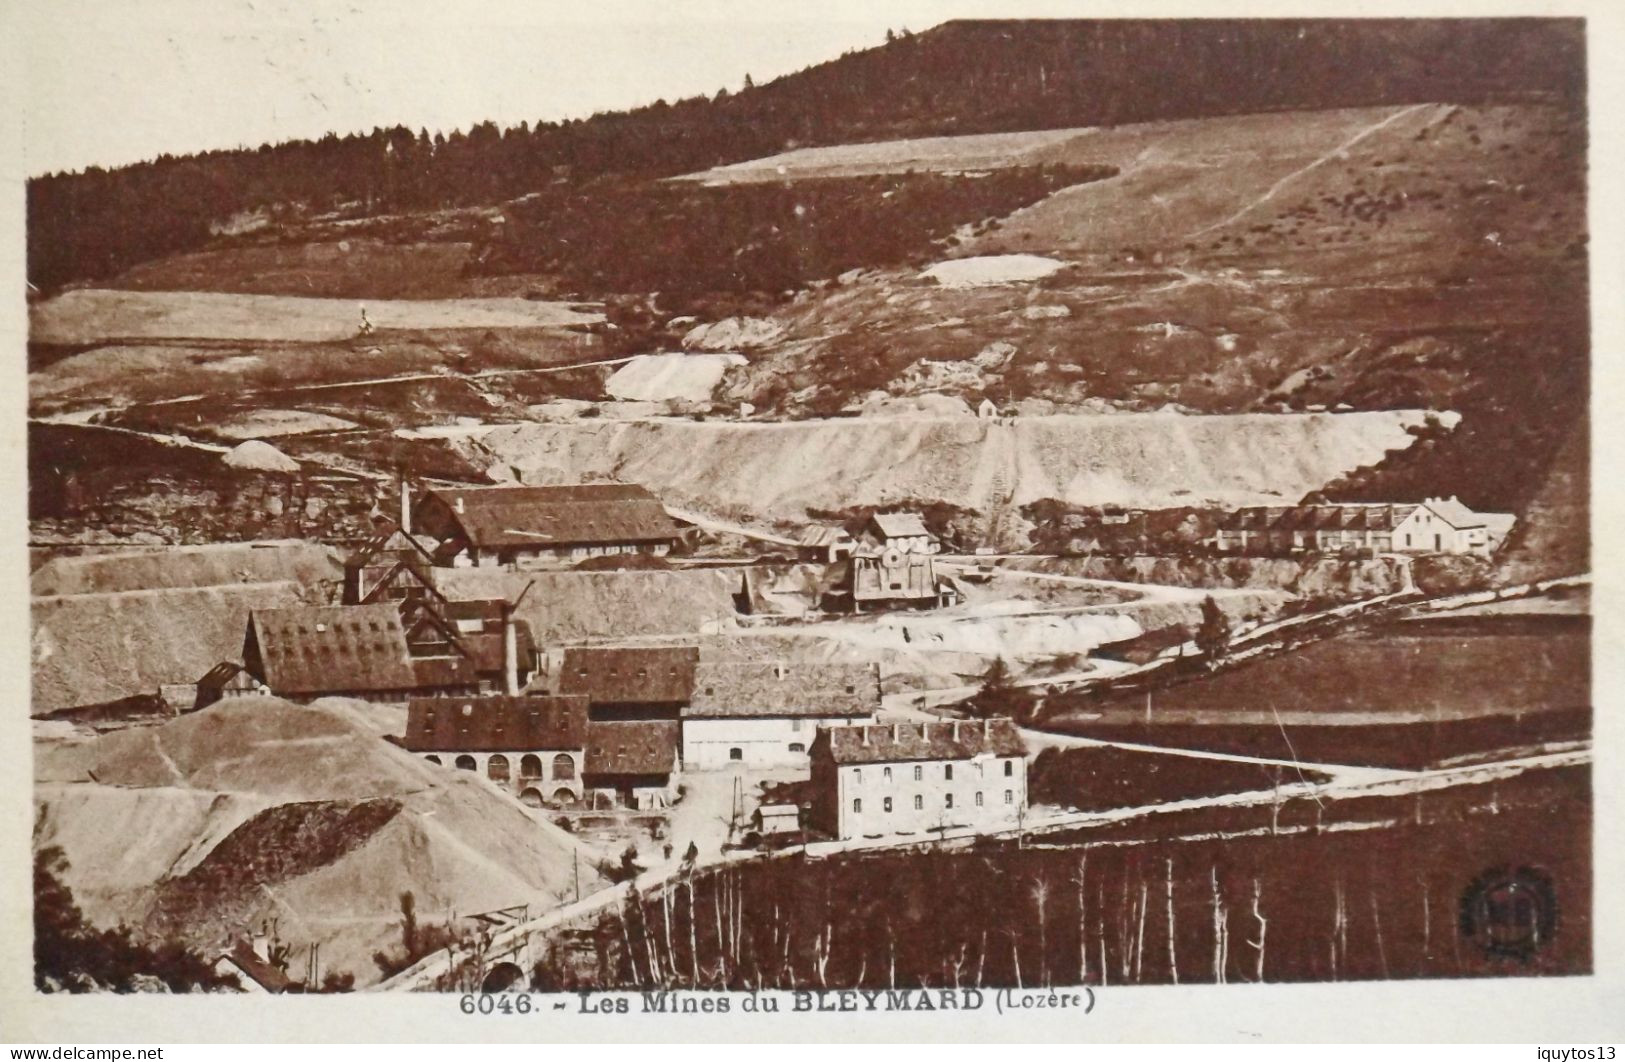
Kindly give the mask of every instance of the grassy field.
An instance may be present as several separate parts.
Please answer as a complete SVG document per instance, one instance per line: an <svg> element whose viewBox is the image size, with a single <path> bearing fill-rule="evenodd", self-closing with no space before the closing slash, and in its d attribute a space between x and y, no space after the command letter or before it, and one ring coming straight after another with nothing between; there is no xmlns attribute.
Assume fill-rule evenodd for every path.
<svg viewBox="0 0 1625 1062"><path fill-rule="evenodd" d="M139 291L200 291L354 299L450 299L477 294L463 278L471 244L457 242L402 244L360 238L302 243L231 244L140 264L109 282L107 287Z"/></svg>
<svg viewBox="0 0 1625 1062"><path fill-rule="evenodd" d="M1217 794L1264 790L1299 781L1325 781L1325 776L1309 771L1300 779L1299 772L1261 765L1101 746L1043 749L1029 767L1029 796L1034 804L1050 804L1082 811L1091 811L1176 801Z"/></svg>
<svg viewBox="0 0 1625 1062"><path fill-rule="evenodd" d="M1591 726L1590 623L1585 615L1517 614L1409 621L1320 641L1303 648L1184 681L1146 696L1050 698L1044 725L1093 737L1315 762L1419 767L1493 752L1589 738Z"/></svg>
<svg viewBox="0 0 1625 1062"><path fill-rule="evenodd" d="M792 181L815 178L852 177L915 172L943 172L980 171L1064 160L1067 156L1054 148L1094 131L1083 129L1061 129L897 140L798 149L758 159L713 168L676 179L715 185Z"/></svg>
<svg viewBox="0 0 1625 1062"><path fill-rule="evenodd" d="M36 343L75 345L122 340L232 340L266 342L328 342L351 339L359 333L362 307L378 331L550 329L592 325L602 320L601 315L564 304L513 298L421 300L379 299L325 299L209 292L138 291L79 289L30 307L30 340Z"/></svg>

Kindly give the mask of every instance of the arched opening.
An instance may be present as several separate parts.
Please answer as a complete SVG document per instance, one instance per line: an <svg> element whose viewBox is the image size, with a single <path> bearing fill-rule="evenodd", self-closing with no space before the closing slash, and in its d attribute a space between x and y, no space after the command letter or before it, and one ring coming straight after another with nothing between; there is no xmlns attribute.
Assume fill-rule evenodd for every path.
<svg viewBox="0 0 1625 1062"><path fill-rule="evenodd" d="M552 778L559 780L573 780L575 776L575 766L573 758L567 754L560 753L553 757L552 766Z"/></svg>
<svg viewBox="0 0 1625 1062"><path fill-rule="evenodd" d="M488 759L487 770L488 778L495 782L508 782L510 777L510 766L508 758L501 754L494 754Z"/></svg>
<svg viewBox="0 0 1625 1062"><path fill-rule="evenodd" d="M434 754L430 754L426 756L427 762L438 765L443 764L439 756Z"/></svg>
<svg viewBox="0 0 1625 1062"><path fill-rule="evenodd" d="M528 787L521 792L520 796L520 800L529 807L538 808L542 807L544 803L544 799L540 790L534 787Z"/></svg>
<svg viewBox="0 0 1625 1062"><path fill-rule="evenodd" d="M520 761L519 774L520 779L539 779L542 775L542 762L539 756L532 754L525 754Z"/></svg>
<svg viewBox="0 0 1625 1062"><path fill-rule="evenodd" d="M472 771L477 769L477 763L474 757L470 755L464 754L457 757L455 761L455 768L462 770L467 770Z"/></svg>
<svg viewBox="0 0 1625 1062"><path fill-rule="evenodd" d="M729 760L735 762L739 762L743 760L743 750L739 747L731 747L729 750Z"/></svg>
<svg viewBox="0 0 1625 1062"><path fill-rule="evenodd" d="M574 805L576 801L575 795L571 790L562 788L555 791L553 795L553 803L558 806L567 807Z"/></svg>
<svg viewBox="0 0 1625 1062"><path fill-rule="evenodd" d="M521 992L526 987L524 973L521 967L516 963L505 961L496 964L485 977L481 986L482 993Z"/></svg>

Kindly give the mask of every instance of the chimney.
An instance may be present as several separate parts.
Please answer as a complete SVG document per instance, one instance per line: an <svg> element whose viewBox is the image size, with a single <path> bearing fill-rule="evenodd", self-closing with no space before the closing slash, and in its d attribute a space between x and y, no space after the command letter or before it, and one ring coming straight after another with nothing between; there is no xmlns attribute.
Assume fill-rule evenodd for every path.
<svg viewBox="0 0 1625 1062"><path fill-rule="evenodd" d="M982 735L984 739L990 738L991 730L991 719L984 719L982 727L983 734Z"/></svg>
<svg viewBox="0 0 1625 1062"><path fill-rule="evenodd" d="M458 514L464 514L465 510L465 506L463 497L459 495L454 500L454 511Z"/></svg>
<svg viewBox="0 0 1625 1062"><path fill-rule="evenodd" d="M254 954L261 962L270 963L270 938L266 925L262 923L260 931L253 936L251 946Z"/></svg>
<svg viewBox="0 0 1625 1062"><path fill-rule="evenodd" d="M891 738L894 743L898 741L900 737L900 724L896 724L894 723L891 728Z"/></svg>
<svg viewBox="0 0 1625 1062"><path fill-rule="evenodd" d="M509 696L519 696L518 655L516 626L513 616L513 607L504 600L501 611L502 621L503 649L504 693Z"/></svg>
<svg viewBox="0 0 1625 1062"><path fill-rule="evenodd" d="M411 534L411 510L410 487L403 473L400 483L398 522L402 531Z"/></svg>
<svg viewBox="0 0 1625 1062"><path fill-rule="evenodd" d="M956 720L952 722L952 740L957 743L960 739L960 722Z"/></svg>
<svg viewBox="0 0 1625 1062"><path fill-rule="evenodd" d="M869 728L866 724L859 727L861 744L868 747L869 741Z"/></svg>

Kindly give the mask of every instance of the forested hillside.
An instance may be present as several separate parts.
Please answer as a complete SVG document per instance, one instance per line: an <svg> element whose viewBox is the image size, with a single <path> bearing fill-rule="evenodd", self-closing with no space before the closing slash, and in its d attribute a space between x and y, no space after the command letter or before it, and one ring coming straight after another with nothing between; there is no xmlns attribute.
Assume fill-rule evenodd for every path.
<svg viewBox="0 0 1625 1062"><path fill-rule="evenodd" d="M1492 20L955 22L825 63L767 84L577 120L500 129L490 122L448 134L404 127L149 162L123 168L35 178L28 187L28 264L30 281L43 290L111 276L139 262L202 246L222 222L247 212L299 216L341 209L354 216L499 203L549 186L609 175L650 178L675 175L799 146L922 135L1083 126L1276 110L1427 101L1472 102L1540 94L1577 99L1584 90L1584 44L1581 20Z"/></svg>

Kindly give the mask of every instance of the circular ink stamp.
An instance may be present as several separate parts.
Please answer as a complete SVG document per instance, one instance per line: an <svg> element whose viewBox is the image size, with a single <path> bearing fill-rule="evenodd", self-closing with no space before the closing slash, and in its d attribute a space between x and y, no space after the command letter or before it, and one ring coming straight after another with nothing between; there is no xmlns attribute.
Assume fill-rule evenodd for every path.
<svg viewBox="0 0 1625 1062"><path fill-rule="evenodd" d="M1488 956L1527 961L1551 939L1558 927L1559 913L1552 877L1538 868L1501 866L1485 871L1472 881L1461 896L1459 926L1462 936L1477 943Z"/></svg>

